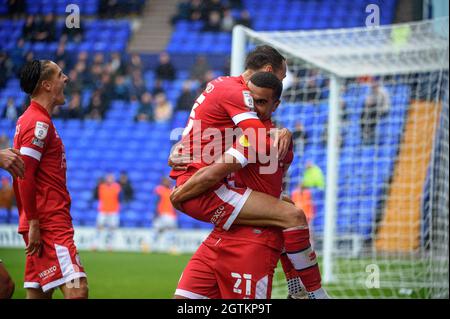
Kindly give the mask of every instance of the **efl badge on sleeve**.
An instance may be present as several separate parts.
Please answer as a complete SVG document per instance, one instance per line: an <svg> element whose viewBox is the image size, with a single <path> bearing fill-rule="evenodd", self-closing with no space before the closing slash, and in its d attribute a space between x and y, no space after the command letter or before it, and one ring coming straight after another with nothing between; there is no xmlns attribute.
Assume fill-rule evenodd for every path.
<svg viewBox="0 0 450 319"><path fill-rule="evenodd" d="M247 107L252 110L254 109L254 104L253 99L251 95L250 91L249 91L243 90L245 91L242 91L244 99L244 102Z"/></svg>
<svg viewBox="0 0 450 319"><path fill-rule="evenodd" d="M35 133L35 137L41 140L45 139L47 135L48 131L49 125L43 122L41 122L37 121L36 123L35 130L34 135Z"/></svg>

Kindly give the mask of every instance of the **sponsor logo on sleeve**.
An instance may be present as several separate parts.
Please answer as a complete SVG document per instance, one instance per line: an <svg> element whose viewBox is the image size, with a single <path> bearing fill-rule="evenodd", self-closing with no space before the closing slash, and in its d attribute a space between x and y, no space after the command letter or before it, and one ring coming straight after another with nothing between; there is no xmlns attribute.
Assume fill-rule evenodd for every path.
<svg viewBox="0 0 450 319"><path fill-rule="evenodd" d="M36 123L35 130L34 135L35 133L35 137L41 140L45 139L47 135L48 131L49 125L43 122L37 121Z"/></svg>
<svg viewBox="0 0 450 319"><path fill-rule="evenodd" d="M244 102L247 107L252 110L254 109L254 105L253 98L251 95L250 91L245 90L243 91L242 91L244 99Z"/></svg>
<svg viewBox="0 0 450 319"><path fill-rule="evenodd" d="M33 137L32 144L38 147L43 148L44 146L44 141L39 139L35 137Z"/></svg>
<svg viewBox="0 0 450 319"><path fill-rule="evenodd" d="M250 145L250 144L247 137L244 135L242 135L239 139L239 144L244 147L249 147Z"/></svg>

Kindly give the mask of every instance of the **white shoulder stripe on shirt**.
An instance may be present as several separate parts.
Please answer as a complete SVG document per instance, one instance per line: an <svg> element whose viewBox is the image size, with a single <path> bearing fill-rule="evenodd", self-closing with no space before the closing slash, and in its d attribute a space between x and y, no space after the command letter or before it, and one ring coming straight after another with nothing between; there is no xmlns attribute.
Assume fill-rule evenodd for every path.
<svg viewBox="0 0 450 319"><path fill-rule="evenodd" d="M248 119L259 119L256 112L252 111L253 112L246 112L235 115L232 119L235 125L237 125L241 122Z"/></svg>
<svg viewBox="0 0 450 319"><path fill-rule="evenodd" d="M36 159L36 160L40 161L42 154L39 152L31 148L27 147L21 147L20 149L20 153L24 155L26 155Z"/></svg>
<svg viewBox="0 0 450 319"><path fill-rule="evenodd" d="M246 157L240 152L236 149L235 148L231 148L226 151L226 154L228 154L232 156L244 167L248 164L248 161Z"/></svg>

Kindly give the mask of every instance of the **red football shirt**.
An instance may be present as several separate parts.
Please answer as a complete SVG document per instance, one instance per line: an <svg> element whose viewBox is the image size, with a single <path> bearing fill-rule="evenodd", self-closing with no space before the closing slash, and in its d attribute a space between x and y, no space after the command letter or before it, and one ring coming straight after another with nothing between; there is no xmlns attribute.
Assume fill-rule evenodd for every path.
<svg viewBox="0 0 450 319"><path fill-rule="evenodd" d="M258 162L249 162L250 158L248 149L249 145L247 141L240 139L226 152L236 158L244 167L233 174L230 182L233 186L240 187L247 187L253 190L257 191L279 198L282 192L282 184L286 166L290 164L293 160L293 152L292 141L289 147L289 151L284 160L276 163L276 171L269 174L262 173L261 168L270 165L269 163L262 164ZM259 227L238 225L234 225L227 231L216 227L213 231L223 237L228 237L232 239L238 239L263 244L273 248L281 250L283 247L283 239L281 229L277 227ZM269 130L274 127L270 120L263 122Z"/></svg>
<svg viewBox="0 0 450 319"><path fill-rule="evenodd" d="M183 133L182 142L185 154L189 154L193 161L188 167L189 173L192 174L197 170L212 163L216 159L220 157L225 151L232 146L234 142L233 135L238 137L238 127L246 128L243 123L247 120L253 120L260 129L265 130L265 126L261 123L254 109L253 99L249 90L242 76L236 77L220 77L210 82L204 91L197 99L191 111L188 123ZM172 171L170 176L175 179L179 176L185 174L184 171ZM237 134L232 134L234 130ZM256 130L255 134L260 134ZM264 131L264 140L266 138Z"/></svg>
<svg viewBox="0 0 450 319"><path fill-rule="evenodd" d="M46 109L33 100L30 105L21 117L17 120L16 131L14 138L14 148L20 150L22 156L28 156L39 162L35 175L36 199L36 209L38 214L41 229L49 230L62 227L72 227L72 219L70 215L70 209L71 201L69 193L66 186L66 160L64 146L56 130ZM23 203L29 199L21 197L22 189L21 182L16 179L14 181L14 189L19 210L19 232L23 232L28 231L29 227L25 213Z"/></svg>

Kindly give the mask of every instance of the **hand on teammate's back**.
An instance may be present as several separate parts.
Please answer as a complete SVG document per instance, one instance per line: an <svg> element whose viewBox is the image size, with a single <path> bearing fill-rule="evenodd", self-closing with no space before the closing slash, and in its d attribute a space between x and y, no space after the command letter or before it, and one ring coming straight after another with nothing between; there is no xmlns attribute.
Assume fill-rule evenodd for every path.
<svg viewBox="0 0 450 319"><path fill-rule="evenodd" d="M292 138L292 134L288 129L284 128L277 130L274 137L274 147L278 147L278 156L280 160L283 160L287 154L289 150L289 148Z"/></svg>
<svg viewBox="0 0 450 319"><path fill-rule="evenodd" d="M175 187L172 191L170 198L171 202L175 209L182 211L182 209L180 205L181 204L177 199L177 195L179 192L181 188L179 188Z"/></svg>
<svg viewBox="0 0 450 319"><path fill-rule="evenodd" d="M22 178L24 176L25 166L23 161L18 150L10 148L6 149L0 150L0 167L8 171L14 178L18 177Z"/></svg>
<svg viewBox="0 0 450 319"><path fill-rule="evenodd" d="M168 160L168 164L173 170L178 171L186 171L187 169L187 165L192 162L191 158L190 158L189 154L183 154L183 146L180 142L176 144L175 144L172 150Z"/></svg>

